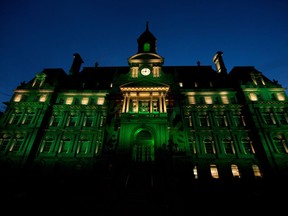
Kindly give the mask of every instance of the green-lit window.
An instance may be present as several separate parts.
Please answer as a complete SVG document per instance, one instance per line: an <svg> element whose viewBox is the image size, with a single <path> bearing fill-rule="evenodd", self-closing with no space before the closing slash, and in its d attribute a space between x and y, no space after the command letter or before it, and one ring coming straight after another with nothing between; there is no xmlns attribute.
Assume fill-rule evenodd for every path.
<svg viewBox="0 0 288 216"><path fill-rule="evenodd" d="M75 127L77 122L77 116L75 115L70 115L68 118L67 126L70 127Z"/></svg>
<svg viewBox="0 0 288 216"><path fill-rule="evenodd" d="M194 136L190 136L188 139L189 147L191 152L195 154L197 153L196 148L196 142Z"/></svg>
<svg viewBox="0 0 288 216"><path fill-rule="evenodd" d="M64 154L68 153L71 147L71 139L69 138L65 138L61 140L61 147L60 145L59 153L63 153Z"/></svg>
<svg viewBox="0 0 288 216"><path fill-rule="evenodd" d="M88 150L90 143L90 141L88 139L84 138L80 140L79 139L79 144L77 152L79 154L86 154Z"/></svg>
<svg viewBox="0 0 288 216"><path fill-rule="evenodd" d="M241 127L246 126L245 117L243 115L239 114L235 114L234 116L233 114L233 120L236 127Z"/></svg>
<svg viewBox="0 0 288 216"><path fill-rule="evenodd" d="M214 143L212 139L210 138L205 138L203 141L206 155L207 154L214 154L215 152Z"/></svg>
<svg viewBox="0 0 288 216"><path fill-rule="evenodd" d="M287 122L287 117L286 113L282 112L277 112L277 117L279 121L281 124L285 124L286 126Z"/></svg>
<svg viewBox="0 0 288 216"><path fill-rule="evenodd" d="M280 153L287 153L288 151L286 141L282 136L277 136L279 137L274 137L273 140L279 154Z"/></svg>
<svg viewBox="0 0 288 216"><path fill-rule="evenodd" d="M221 114L220 115L216 115L216 120L219 127L227 127L228 123L227 125L227 119L225 115Z"/></svg>
<svg viewBox="0 0 288 216"><path fill-rule="evenodd" d="M144 47L143 48L144 52L149 52L150 50L150 45L147 41L145 44L144 42Z"/></svg>
<svg viewBox="0 0 288 216"><path fill-rule="evenodd" d="M61 117L58 115L53 115L51 118L50 126L55 127L59 126L60 121Z"/></svg>
<svg viewBox="0 0 288 216"><path fill-rule="evenodd" d="M149 102L147 101L140 101L139 104L139 112L149 112Z"/></svg>
<svg viewBox="0 0 288 216"><path fill-rule="evenodd" d="M207 114L203 114L199 115L200 126L205 127L210 126L210 124L209 119Z"/></svg>
<svg viewBox="0 0 288 216"><path fill-rule="evenodd" d="M46 137L43 141L43 142L40 152L47 153L49 153L51 149L51 147L53 143L53 138L49 137Z"/></svg>
<svg viewBox="0 0 288 216"><path fill-rule="evenodd" d="M25 117L22 123L22 124L27 125L29 125L32 121L35 114L36 113L29 113L25 114Z"/></svg>
<svg viewBox="0 0 288 216"><path fill-rule="evenodd" d="M89 115L87 115L86 117L85 115L84 126L87 127L91 127L93 124L93 116Z"/></svg>
<svg viewBox="0 0 288 216"><path fill-rule="evenodd" d="M249 137L244 137L241 139L241 143L244 149L246 154L253 154L255 153L254 149L253 144Z"/></svg>
<svg viewBox="0 0 288 216"><path fill-rule="evenodd" d="M0 139L0 152L4 152L9 144L11 139L11 137L9 136L5 137L4 137Z"/></svg>
<svg viewBox="0 0 288 216"><path fill-rule="evenodd" d="M17 113L13 114L11 119L9 123L13 125L17 125L19 123L21 116L22 118L22 113L18 112L20 113Z"/></svg>
<svg viewBox="0 0 288 216"><path fill-rule="evenodd" d="M222 142L223 143L226 154L234 154L235 152L233 144L233 141L229 138L224 138Z"/></svg>
<svg viewBox="0 0 288 216"><path fill-rule="evenodd" d="M74 101L74 105L79 105L80 103L80 99L79 98L75 98Z"/></svg>
<svg viewBox="0 0 288 216"><path fill-rule="evenodd" d="M24 140L24 137L22 136L18 136L20 137L16 137L13 141L13 143L10 148L10 151L17 152L18 152Z"/></svg>
<svg viewBox="0 0 288 216"><path fill-rule="evenodd" d="M276 122L272 112L263 112L262 115L264 120L267 125L271 125L276 124Z"/></svg>

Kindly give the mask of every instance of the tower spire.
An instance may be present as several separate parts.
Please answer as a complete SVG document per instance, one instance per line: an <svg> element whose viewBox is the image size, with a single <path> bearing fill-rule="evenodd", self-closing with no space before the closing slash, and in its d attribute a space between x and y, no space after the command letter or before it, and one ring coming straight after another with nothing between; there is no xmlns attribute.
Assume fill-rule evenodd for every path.
<svg viewBox="0 0 288 216"><path fill-rule="evenodd" d="M146 31L149 31L149 28L148 21L146 21Z"/></svg>

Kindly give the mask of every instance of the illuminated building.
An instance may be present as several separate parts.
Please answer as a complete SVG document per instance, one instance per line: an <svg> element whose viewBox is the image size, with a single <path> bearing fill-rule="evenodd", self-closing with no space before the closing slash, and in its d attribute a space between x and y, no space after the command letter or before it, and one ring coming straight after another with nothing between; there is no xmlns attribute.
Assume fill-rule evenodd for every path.
<svg viewBox="0 0 288 216"><path fill-rule="evenodd" d="M173 210L178 211L176 207L193 199L209 201L218 194L226 195L225 202L246 195L245 200L257 199L271 189L271 182L277 182L279 189L287 175L288 152L287 145L288 134L287 97L285 90L278 82L272 81L252 66L234 67L228 74L220 50L212 59L216 67L197 65L190 66L164 66L164 58L156 52L156 39L147 27L138 39L138 52L128 58L128 66L112 67L81 67L83 61L80 55L75 53L71 68L68 73L61 69L55 68L45 69L31 80L17 87L0 120L0 164L4 179L2 186L6 184L13 186L9 194L15 195L19 191L39 196L39 191L47 189L61 203L58 193L71 195L71 190L77 194L97 194L101 204L119 198L121 193L137 191L141 194L148 191L155 195L154 202L168 203L173 200ZM33 188L31 193L26 189L28 185Z"/></svg>

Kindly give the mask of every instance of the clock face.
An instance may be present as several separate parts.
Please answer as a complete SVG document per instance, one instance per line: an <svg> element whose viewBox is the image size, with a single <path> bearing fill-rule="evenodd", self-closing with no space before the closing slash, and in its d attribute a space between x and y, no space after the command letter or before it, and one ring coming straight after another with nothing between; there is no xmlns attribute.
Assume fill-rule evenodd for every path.
<svg viewBox="0 0 288 216"><path fill-rule="evenodd" d="M148 68L145 68L141 69L141 74L145 76L149 75L151 72L152 71Z"/></svg>

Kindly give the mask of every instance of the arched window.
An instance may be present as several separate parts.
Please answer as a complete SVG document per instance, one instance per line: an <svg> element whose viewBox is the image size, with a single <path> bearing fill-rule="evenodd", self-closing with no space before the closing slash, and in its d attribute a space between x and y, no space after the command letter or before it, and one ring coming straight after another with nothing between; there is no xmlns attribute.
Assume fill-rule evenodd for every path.
<svg viewBox="0 0 288 216"><path fill-rule="evenodd" d="M144 52L149 52L150 50L150 45L147 41L145 44L144 42L144 47L143 48Z"/></svg>

